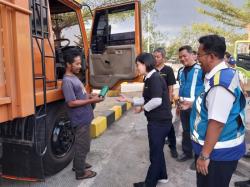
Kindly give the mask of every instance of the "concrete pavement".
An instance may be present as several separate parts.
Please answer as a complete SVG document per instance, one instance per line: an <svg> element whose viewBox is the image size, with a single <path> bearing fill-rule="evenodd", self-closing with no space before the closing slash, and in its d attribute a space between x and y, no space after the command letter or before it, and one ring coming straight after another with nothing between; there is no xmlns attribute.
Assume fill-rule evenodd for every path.
<svg viewBox="0 0 250 187"><path fill-rule="evenodd" d="M74 178L74 174L71 170L72 164L56 175L48 178L42 183L32 183L11 181L1 180L0 186L21 187L54 187L52 186L61 187L77 187L75 186L84 187L132 187L132 183L144 180L149 165L148 154L148 147L146 127L146 120L143 113L136 115L131 111L116 122L99 138L92 141L91 151L88 157L88 162L94 165L93 170L97 171L98 175L92 179L80 181L76 181ZM189 167L192 161L180 163L170 157L168 146L165 146L165 153L169 177L169 183L159 185L159 187L195 187L195 171L190 170ZM247 179L247 177L237 173L233 175L230 187L232 187L234 181ZM181 131L177 124L178 136L177 140L178 144L178 150L181 150L180 146L181 136L180 137Z"/></svg>

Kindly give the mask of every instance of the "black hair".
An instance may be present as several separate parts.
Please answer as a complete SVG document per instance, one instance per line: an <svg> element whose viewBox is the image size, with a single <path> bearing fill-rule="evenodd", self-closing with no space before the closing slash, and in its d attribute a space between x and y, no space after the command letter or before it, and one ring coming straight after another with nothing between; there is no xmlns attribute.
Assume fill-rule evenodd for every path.
<svg viewBox="0 0 250 187"><path fill-rule="evenodd" d="M219 59L223 59L225 54L226 48L225 38L218 35L207 35L202 37L198 40L199 42L199 43L203 45L203 50L207 53L211 53L218 57Z"/></svg>
<svg viewBox="0 0 250 187"><path fill-rule="evenodd" d="M188 50L186 51L191 54L193 53L192 47L188 45L183 45L185 46L180 47L178 51L180 52L184 50Z"/></svg>
<svg viewBox="0 0 250 187"><path fill-rule="evenodd" d="M160 47L156 49L155 48L154 53L156 52L161 53L162 57L165 58L166 56L166 52L164 48L162 47Z"/></svg>
<svg viewBox="0 0 250 187"><path fill-rule="evenodd" d="M136 58L135 62L139 62L145 65L146 67L146 71L149 72L155 68L156 61L154 57L151 53L142 53L140 54L136 57Z"/></svg>
<svg viewBox="0 0 250 187"><path fill-rule="evenodd" d="M232 55L228 52L226 51L224 55L225 56L228 58L230 58Z"/></svg>
<svg viewBox="0 0 250 187"><path fill-rule="evenodd" d="M68 63L70 64L74 63L74 59L79 56L81 57L81 53L78 51L74 49L69 49L71 50L66 50L68 51L64 53L63 56L64 61L65 65Z"/></svg>
<svg viewBox="0 0 250 187"><path fill-rule="evenodd" d="M192 53L195 55L197 55L197 51L193 50Z"/></svg>

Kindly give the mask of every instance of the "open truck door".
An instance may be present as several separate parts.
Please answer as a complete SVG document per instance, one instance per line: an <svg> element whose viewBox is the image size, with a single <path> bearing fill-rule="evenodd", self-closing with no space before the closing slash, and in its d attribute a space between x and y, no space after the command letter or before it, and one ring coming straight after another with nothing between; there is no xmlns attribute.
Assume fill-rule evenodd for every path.
<svg viewBox="0 0 250 187"><path fill-rule="evenodd" d="M136 68L135 59L138 54L141 53L142 46L141 37L141 10L139 1L129 2L120 4L102 7L95 9L93 19L90 43L89 60L89 68L88 77L90 88L100 88L105 85L114 90L119 88L120 84L124 81L132 82L140 80L141 78L138 74Z"/></svg>

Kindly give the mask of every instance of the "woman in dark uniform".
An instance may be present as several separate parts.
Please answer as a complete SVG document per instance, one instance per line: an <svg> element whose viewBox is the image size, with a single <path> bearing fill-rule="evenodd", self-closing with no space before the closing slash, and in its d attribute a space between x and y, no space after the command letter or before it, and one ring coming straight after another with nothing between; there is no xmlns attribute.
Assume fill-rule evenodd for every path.
<svg viewBox="0 0 250 187"><path fill-rule="evenodd" d="M144 75L144 84L143 97L139 98L134 98L132 99L121 96L117 101L126 102L131 102L135 107L135 112L139 113L144 110L148 123L147 127L150 153L150 163L145 181L137 183L133 183L135 187L155 187L160 179L163 182L167 182L168 178L167 173L164 154L163 150L166 136L167 136L172 126L172 122L171 106L167 90L165 81L161 78L159 73L155 69L155 59L152 54L148 53L143 53L136 57L136 63L140 74Z"/></svg>

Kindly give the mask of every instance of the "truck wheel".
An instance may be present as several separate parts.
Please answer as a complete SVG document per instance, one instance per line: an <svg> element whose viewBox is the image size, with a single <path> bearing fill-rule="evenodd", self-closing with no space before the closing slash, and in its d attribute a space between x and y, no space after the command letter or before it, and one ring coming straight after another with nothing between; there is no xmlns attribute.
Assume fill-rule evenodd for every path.
<svg viewBox="0 0 250 187"><path fill-rule="evenodd" d="M48 105L47 116L47 150L43 160L45 175L47 176L52 175L58 172L64 168L72 161L74 154L74 143L75 138L73 130L70 123L69 118L67 114L65 104L62 102L58 102L56 103Z"/></svg>

